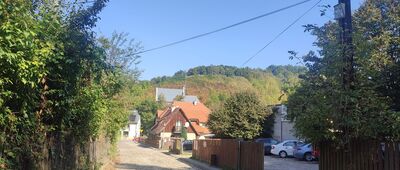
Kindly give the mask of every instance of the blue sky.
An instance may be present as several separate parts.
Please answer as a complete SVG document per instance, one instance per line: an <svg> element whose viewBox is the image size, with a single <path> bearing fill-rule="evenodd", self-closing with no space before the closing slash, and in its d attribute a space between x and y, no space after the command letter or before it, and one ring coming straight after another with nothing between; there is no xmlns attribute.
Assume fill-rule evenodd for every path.
<svg viewBox="0 0 400 170"><path fill-rule="evenodd" d="M110 37L113 31L129 33L129 37L141 42L144 48L148 49L217 29L255 16L287 6L302 1L300 0L282 0L278 1L256 0L196 0L111 0L100 15L101 19L94 30L99 34ZM241 67L244 62L267 43L300 15L319 0L313 0L304 4L221 32L166 48L141 54L141 62L138 67L143 70L141 79L148 80L157 76L172 75L179 70L186 70L193 67L203 65L229 65ZM280 65L293 64L297 62L289 60L287 51L294 50L302 54L314 48L311 43L316 39L304 30L302 25L309 24L320 25L333 18L333 8L329 9L326 16L319 16L321 7L316 7L256 57L245 66L257 68L264 68L270 65ZM352 0L352 9L357 9L364 0ZM336 4L338 0L323 0L320 5L330 4L332 6Z"/></svg>

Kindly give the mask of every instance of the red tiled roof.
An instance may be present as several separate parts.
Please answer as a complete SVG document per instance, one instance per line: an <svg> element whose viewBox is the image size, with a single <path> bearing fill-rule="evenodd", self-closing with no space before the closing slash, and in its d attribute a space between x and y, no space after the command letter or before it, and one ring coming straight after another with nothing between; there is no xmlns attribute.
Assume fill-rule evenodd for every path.
<svg viewBox="0 0 400 170"><path fill-rule="evenodd" d="M157 118L161 118L162 116L166 111L167 110L157 110Z"/></svg>
<svg viewBox="0 0 400 170"><path fill-rule="evenodd" d="M171 119L171 115L177 111L181 111L181 113L185 116L187 120L193 128L196 133L196 134L200 135L201 134L207 134L211 133L207 127L200 126L198 123L205 123L208 121L208 117L211 112L211 110L207 108L203 103L198 102L195 104L191 102L188 102L174 101L172 105L173 107L168 108L164 110L157 110L157 117L156 121L154 125L151 129L151 133L154 134L158 134L163 131L165 127ZM189 120L198 120L198 122L192 122ZM175 110L174 107L178 107Z"/></svg>
<svg viewBox="0 0 400 170"><path fill-rule="evenodd" d="M192 127L193 127L198 134L206 134L211 133L207 127L205 127L201 126L194 122L191 122Z"/></svg>
<svg viewBox="0 0 400 170"><path fill-rule="evenodd" d="M211 112L212 111L203 104L204 103L197 102L197 104L191 103L193 102L188 102L174 101L172 105L177 107L181 108L186 116L189 120L193 119L197 119L200 121L198 122L206 123L208 120L209 115Z"/></svg>

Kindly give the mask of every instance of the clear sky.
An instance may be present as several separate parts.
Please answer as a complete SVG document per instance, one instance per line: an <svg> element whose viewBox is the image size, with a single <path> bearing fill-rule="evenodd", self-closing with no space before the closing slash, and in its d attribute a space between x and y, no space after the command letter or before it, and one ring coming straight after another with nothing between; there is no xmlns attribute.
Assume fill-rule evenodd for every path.
<svg viewBox="0 0 400 170"><path fill-rule="evenodd" d="M113 31L129 33L129 37L140 41L145 49L148 49L210 31L256 16L302 1L302 0L279 0L272 1L260 0L156 0L111 0L100 15L101 19L94 30L99 34L110 37ZM202 65L229 65L241 67L244 62L272 39L288 25L319 0L313 0L304 4L218 33L159 50L141 54L141 62L138 67L143 70L141 79L148 80L156 76L173 75L176 71L183 70ZM270 65L280 65L293 64L297 62L289 60L288 50L293 50L303 54L314 48L312 43L316 38L304 31L302 25L309 24L320 25L333 18L333 6L328 10L326 16L320 16L321 7L316 7L285 33L245 66L257 68L264 68ZM323 0L320 5L330 4L332 6L337 4L337 0ZM363 0L352 0L352 9L357 9Z"/></svg>

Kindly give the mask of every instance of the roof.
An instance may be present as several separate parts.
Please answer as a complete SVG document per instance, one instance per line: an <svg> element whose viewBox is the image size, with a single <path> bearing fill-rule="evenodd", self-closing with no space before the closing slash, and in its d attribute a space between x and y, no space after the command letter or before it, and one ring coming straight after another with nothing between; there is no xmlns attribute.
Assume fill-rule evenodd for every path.
<svg viewBox="0 0 400 170"><path fill-rule="evenodd" d="M157 118L160 118L166 111L167 110L157 110Z"/></svg>
<svg viewBox="0 0 400 170"><path fill-rule="evenodd" d="M193 128L196 134L200 135L203 134L209 134L211 133L207 127L200 126L197 122L190 122L190 120L195 119L200 121L198 122L203 122L203 123L207 122L210 111L204 104L200 103L182 102L174 101L173 106L168 108L164 111L160 110L157 111L157 118L155 123L151 129L150 133L153 134L158 134L162 132L170 121L173 114L177 114L177 112L181 112Z"/></svg>
<svg viewBox="0 0 400 170"><path fill-rule="evenodd" d="M137 110L135 110L131 113L133 114L130 114L128 120L129 118L129 123L132 123L137 124L138 123L140 119L140 115L139 115Z"/></svg>
<svg viewBox="0 0 400 170"><path fill-rule="evenodd" d="M197 119L200 122L204 123L208 121L208 117L211 112L212 111L203 104L204 103L198 102L190 102L174 101L172 105L177 107L181 108L186 116L189 120L193 119Z"/></svg>
<svg viewBox="0 0 400 170"><path fill-rule="evenodd" d="M162 116L158 119L157 119L155 123L151 129L150 133L153 134L158 134L162 132L171 119L169 118L174 114L172 113L180 109L169 108L164 111Z"/></svg>
<svg viewBox="0 0 400 170"><path fill-rule="evenodd" d="M162 88L156 88L156 101L158 101L160 100L160 96L163 96L165 101L167 102L171 102L178 96L184 96L184 89L178 89Z"/></svg>
<svg viewBox="0 0 400 170"><path fill-rule="evenodd" d="M187 102L198 102L199 100L197 96L193 96L188 95L184 96L184 97L182 101Z"/></svg>
<svg viewBox="0 0 400 170"><path fill-rule="evenodd" d="M198 134L206 134L211 133L208 128L201 126L196 123L192 123L191 121L192 128L193 127Z"/></svg>

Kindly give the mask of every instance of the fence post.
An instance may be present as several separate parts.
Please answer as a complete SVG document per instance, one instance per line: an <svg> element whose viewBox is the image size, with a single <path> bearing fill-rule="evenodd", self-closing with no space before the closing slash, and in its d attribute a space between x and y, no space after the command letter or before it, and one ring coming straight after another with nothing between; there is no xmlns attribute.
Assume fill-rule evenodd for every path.
<svg viewBox="0 0 400 170"><path fill-rule="evenodd" d="M237 170L240 170L241 169L240 165L241 167L241 142L242 141L238 140L238 157L237 166Z"/></svg>

